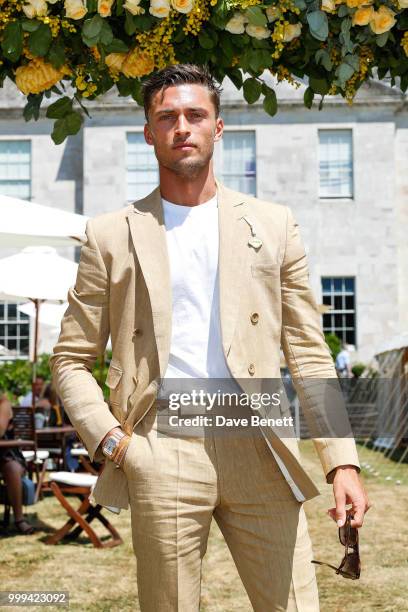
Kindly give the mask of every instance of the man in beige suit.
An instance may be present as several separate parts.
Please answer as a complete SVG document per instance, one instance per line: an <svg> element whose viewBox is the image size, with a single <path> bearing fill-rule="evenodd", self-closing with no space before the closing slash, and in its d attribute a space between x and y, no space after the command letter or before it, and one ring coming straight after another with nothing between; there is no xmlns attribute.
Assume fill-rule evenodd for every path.
<svg viewBox="0 0 408 612"><path fill-rule="evenodd" d="M158 430L158 416L164 407L157 395L163 379L214 378L239 381L241 390L251 392L259 380L280 380L280 349L281 345L309 425L314 426L320 397L306 382L338 378L321 330L319 316L309 285L305 252L291 209L229 189L213 176L213 144L222 138L223 122L219 115L220 89L204 69L189 64L170 66L152 76L144 85L145 139L154 149L159 164L160 184L151 194L116 212L89 220L75 286L69 290L69 306L64 317L60 336L50 361L56 384L68 414L93 459L105 459L105 468L93 491L94 500L103 505L131 509L133 542L137 563L138 592L141 609L150 612L191 611L199 609L201 566L213 515L229 547L253 607L258 612L277 610L313 612L319 609L315 572L303 503L320 493L302 465L295 435L279 436L272 426L255 428L248 436L188 435L163 435ZM328 510L334 520L344 522L347 504L351 503L355 517L353 525L360 527L369 503L359 476L360 466L353 437L312 437L328 483L333 483L335 507ZM110 405L104 402L102 392L91 373L96 357L103 353L110 334L113 354L106 381L110 391ZM289 416L288 406L282 402L281 417Z"/></svg>

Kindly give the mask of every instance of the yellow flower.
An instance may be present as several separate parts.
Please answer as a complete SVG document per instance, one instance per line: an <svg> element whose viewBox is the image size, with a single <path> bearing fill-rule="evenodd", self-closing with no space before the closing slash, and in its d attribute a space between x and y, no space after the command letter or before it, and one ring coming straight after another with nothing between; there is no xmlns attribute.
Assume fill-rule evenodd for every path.
<svg viewBox="0 0 408 612"><path fill-rule="evenodd" d="M47 2L44 0L29 0L28 4L23 5L22 9L27 18L31 19L36 17L43 16L47 15L48 9Z"/></svg>
<svg viewBox="0 0 408 612"><path fill-rule="evenodd" d="M164 18L168 17L170 10L170 5L169 0L151 0L149 10L150 14L156 17L160 18Z"/></svg>
<svg viewBox="0 0 408 612"><path fill-rule="evenodd" d="M100 16L102 17L106 17L111 16L111 10L114 0L98 0L98 5L97 9Z"/></svg>
<svg viewBox="0 0 408 612"><path fill-rule="evenodd" d="M149 55L145 52L140 52L139 48L135 48L127 54L126 58L122 65L121 70L125 76L133 78L138 77L149 74L153 71L154 67L154 59Z"/></svg>
<svg viewBox="0 0 408 612"><path fill-rule="evenodd" d="M363 26L368 25L372 18L374 14L374 10L373 6L362 7L357 9L357 11L353 14L352 19L352 25L356 25Z"/></svg>
<svg viewBox="0 0 408 612"><path fill-rule="evenodd" d="M109 53L105 58L105 63L113 73L117 73L121 71L123 63L127 57L127 53Z"/></svg>
<svg viewBox="0 0 408 612"><path fill-rule="evenodd" d="M265 11L269 22L272 22L281 17L281 13L280 9L276 6L268 6Z"/></svg>
<svg viewBox="0 0 408 612"><path fill-rule="evenodd" d="M123 7L129 11L132 15L137 15L142 14L146 11L140 6L140 0L126 0L126 1L123 5Z"/></svg>
<svg viewBox="0 0 408 612"><path fill-rule="evenodd" d="M269 38L271 35L271 33L267 27L254 25L252 24L247 24L245 30L246 28L246 33L250 36L259 40Z"/></svg>
<svg viewBox="0 0 408 612"><path fill-rule="evenodd" d="M15 72L15 81L16 85L21 92L26 95L39 93L48 89L60 81L63 76L71 73L70 69L65 65L58 69L54 68L51 64L47 63L41 58L35 58L26 65L18 67Z"/></svg>
<svg viewBox="0 0 408 612"><path fill-rule="evenodd" d="M189 13L192 9L194 5L194 0L171 0L171 6L176 10L181 13Z"/></svg>
<svg viewBox="0 0 408 612"><path fill-rule="evenodd" d="M388 31L393 27L396 22L395 16L395 12L392 11L387 7L383 5L377 10L379 11L374 11L373 17L370 22L370 27L372 31L376 34L381 34Z"/></svg>
<svg viewBox="0 0 408 612"><path fill-rule="evenodd" d="M72 18L70 19L78 20L84 17L87 12L87 9L83 1L84 0L65 0L64 6L67 18Z"/></svg>
<svg viewBox="0 0 408 612"><path fill-rule="evenodd" d="M322 10L326 12L330 12L336 10L336 4L334 0L322 0L321 6L321 10Z"/></svg>
<svg viewBox="0 0 408 612"><path fill-rule="evenodd" d="M301 33L302 24L299 22L295 24L289 24L285 25L284 30L283 42L289 42L298 37Z"/></svg>

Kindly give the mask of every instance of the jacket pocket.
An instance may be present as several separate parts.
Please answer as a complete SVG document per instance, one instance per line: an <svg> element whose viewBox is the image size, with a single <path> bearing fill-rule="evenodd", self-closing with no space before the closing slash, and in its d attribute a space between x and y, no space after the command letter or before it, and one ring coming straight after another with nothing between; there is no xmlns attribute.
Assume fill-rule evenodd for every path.
<svg viewBox="0 0 408 612"><path fill-rule="evenodd" d="M111 360L108 371L106 379L106 384L111 390L116 389L121 379L123 374L123 370Z"/></svg>

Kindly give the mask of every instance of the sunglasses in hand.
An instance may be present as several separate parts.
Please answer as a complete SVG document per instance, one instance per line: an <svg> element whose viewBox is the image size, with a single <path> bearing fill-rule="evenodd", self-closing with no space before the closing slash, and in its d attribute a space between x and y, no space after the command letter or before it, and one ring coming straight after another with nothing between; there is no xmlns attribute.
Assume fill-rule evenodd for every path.
<svg viewBox="0 0 408 612"><path fill-rule="evenodd" d="M346 521L342 527L339 527L339 538L340 542L345 548L345 553L339 567L324 562L313 560L311 562L316 564L325 565L335 570L337 574L341 574L345 578L353 579L354 580L360 577L361 566L359 552L359 538L358 529L354 527L351 527L351 520L355 517L351 514L347 514Z"/></svg>

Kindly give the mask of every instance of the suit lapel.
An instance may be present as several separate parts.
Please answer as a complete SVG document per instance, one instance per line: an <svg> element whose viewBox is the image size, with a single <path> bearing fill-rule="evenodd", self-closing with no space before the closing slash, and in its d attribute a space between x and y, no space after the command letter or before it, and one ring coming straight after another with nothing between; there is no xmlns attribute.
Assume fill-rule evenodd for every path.
<svg viewBox="0 0 408 612"><path fill-rule="evenodd" d="M143 199L133 203L127 215L130 230L133 243L148 291L150 300L159 359L161 378L167 368L171 339L172 315L172 298L170 268L160 187L158 187ZM248 211L243 195L227 188L215 178L218 194L219 248L219 283L221 328L224 351L227 357L230 348L238 314L239 298L243 289L243 271L248 252L249 227L242 218Z"/></svg>
<svg viewBox="0 0 408 612"><path fill-rule="evenodd" d="M159 186L144 199L134 202L127 216L133 243L149 294L160 367L160 376L163 377L166 369L170 350L172 305L171 280L162 202Z"/></svg>
<svg viewBox="0 0 408 612"><path fill-rule="evenodd" d="M219 278L220 312L222 339L225 356L228 356L237 320L240 296L244 290L243 283L245 264L248 254L249 225L241 218L248 213L248 208L243 195L227 188L216 179L218 194L219 218Z"/></svg>

